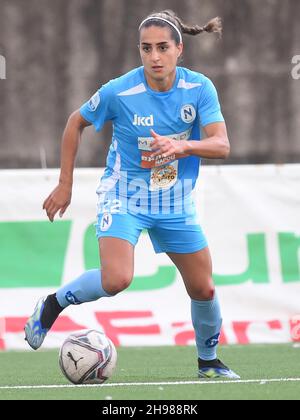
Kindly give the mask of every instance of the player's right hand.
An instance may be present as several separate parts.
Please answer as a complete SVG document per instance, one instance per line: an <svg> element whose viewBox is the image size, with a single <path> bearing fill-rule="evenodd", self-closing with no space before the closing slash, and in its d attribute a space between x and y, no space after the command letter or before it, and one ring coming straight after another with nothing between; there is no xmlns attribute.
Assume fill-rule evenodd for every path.
<svg viewBox="0 0 300 420"><path fill-rule="evenodd" d="M62 217L67 209L71 202L72 192L72 187L61 184L59 184L52 192L44 202L43 205L43 209L45 210L50 221L53 222L56 214L59 210L59 216Z"/></svg>

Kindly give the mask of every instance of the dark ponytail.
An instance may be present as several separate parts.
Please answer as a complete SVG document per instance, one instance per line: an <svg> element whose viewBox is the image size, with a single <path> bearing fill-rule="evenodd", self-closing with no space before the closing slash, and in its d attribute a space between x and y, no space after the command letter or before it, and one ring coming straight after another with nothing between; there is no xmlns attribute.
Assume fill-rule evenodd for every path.
<svg viewBox="0 0 300 420"><path fill-rule="evenodd" d="M215 17L215 18L209 21L205 26L201 27L197 25L191 26L189 26L185 24L178 18L177 18L180 23L180 26L183 34L196 35L200 34L204 32L211 33L217 33L221 38L222 34L222 21L220 17Z"/></svg>
<svg viewBox="0 0 300 420"><path fill-rule="evenodd" d="M222 21L220 17L216 17L209 21L206 25L202 27L198 25L191 26L184 23L176 14L173 10L168 9L163 11L149 15L147 19L151 18L151 21L146 22L145 25L146 27L152 25L162 26L166 26L169 24L159 21L160 20L155 21L155 17L162 18L167 20L177 27L181 34L186 34L194 36L205 32L210 33L217 33L220 39L222 36ZM179 43L178 36L176 36L176 30L172 28L176 42Z"/></svg>

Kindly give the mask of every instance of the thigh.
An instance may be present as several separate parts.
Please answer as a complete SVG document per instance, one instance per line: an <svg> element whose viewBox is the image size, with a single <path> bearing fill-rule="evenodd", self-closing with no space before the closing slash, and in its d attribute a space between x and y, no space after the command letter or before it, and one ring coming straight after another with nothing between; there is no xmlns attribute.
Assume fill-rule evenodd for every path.
<svg viewBox="0 0 300 420"><path fill-rule="evenodd" d="M102 286L106 292L112 295L116 295L129 287L132 281L134 273L134 246L130 243L128 241L116 238L105 237L99 239L99 249L101 268L101 272Z"/></svg>
<svg viewBox="0 0 300 420"><path fill-rule="evenodd" d="M194 253L188 254L167 253L170 258L176 266L181 274L187 291L191 298L197 300L212 300L214 295L214 286L212 276L212 262L208 246L200 251Z"/></svg>
<svg viewBox="0 0 300 420"><path fill-rule="evenodd" d="M114 295L129 287L133 277L134 271L134 249L143 228L143 225L137 216L126 213L112 213L107 212L98 214L98 221L96 225L96 232L99 243L99 250L101 266L102 280L102 285L107 292Z"/></svg>
<svg viewBox="0 0 300 420"><path fill-rule="evenodd" d="M114 274L118 273L118 275L127 273L127 277L132 277L134 269L134 246L129 242L125 240L111 237L105 237L99 239L99 252L101 268L102 272L108 273L112 278Z"/></svg>
<svg viewBox="0 0 300 420"><path fill-rule="evenodd" d="M120 209L106 208L107 211L103 211L98 214L98 220L96 224L96 233L99 243L99 249L101 265L102 280L102 284L105 290L112 295L120 292L128 287L132 280L134 272L134 248L137 243L142 230L149 228L149 223L145 217L139 214L131 213L124 208Z"/></svg>

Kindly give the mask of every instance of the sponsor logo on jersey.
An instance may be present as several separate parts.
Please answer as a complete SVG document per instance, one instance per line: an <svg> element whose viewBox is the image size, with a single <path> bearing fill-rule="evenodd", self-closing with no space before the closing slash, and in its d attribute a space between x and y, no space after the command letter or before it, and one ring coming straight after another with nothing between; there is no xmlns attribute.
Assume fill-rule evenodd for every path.
<svg viewBox="0 0 300 420"><path fill-rule="evenodd" d="M167 189L172 187L177 182L178 176L178 161L176 161L171 164L158 168L156 168L152 169L151 174L150 186L150 190L153 191L161 189Z"/></svg>
<svg viewBox="0 0 300 420"><path fill-rule="evenodd" d="M98 107L100 103L100 96L99 92L96 92L90 100L89 103L89 107L92 112L95 112Z"/></svg>
<svg viewBox="0 0 300 420"><path fill-rule="evenodd" d="M197 113L193 105L186 105L182 107L181 112L181 116L182 120L186 123L191 123L195 121Z"/></svg>
<svg viewBox="0 0 300 420"><path fill-rule="evenodd" d="M142 137L138 138L138 146L139 150L148 151L152 151L151 146L153 140L152 136L151 138L140 138Z"/></svg>
<svg viewBox="0 0 300 420"><path fill-rule="evenodd" d="M133 125L136 126L153 127L154 125L154 116L152 115L148 117L142 117L135 114L134 116Z"/></svg>
<svg viewBox="0 0 300 420"><path fill-rule="evenodd" d="M155 167L159 167L167 164L176 159L176 158L175 154L171 156L167 157L164 157L161 155L155 157L151 157L153 152L142 152L142 158L141 167L145 169L150 169Z"/></svg>
<svg viewBox="0 0 300 420"><path fill-rule="evenodd" d="M112 224L113 218L111 213L104 213L102 219L101 218L100 228L102 232L104 232L108 231Z"/></svg>
<svg viewBox="0 0 300 420"><path fill-rule="evenodd" d="M148 151L152 151L151 146L153 139L152 137L138 137L138 146L139 150ZM177 141L188 140L190 137L192 131L192 127L186 131L176 134L168 134L163 137L167 137Z"/></svg>

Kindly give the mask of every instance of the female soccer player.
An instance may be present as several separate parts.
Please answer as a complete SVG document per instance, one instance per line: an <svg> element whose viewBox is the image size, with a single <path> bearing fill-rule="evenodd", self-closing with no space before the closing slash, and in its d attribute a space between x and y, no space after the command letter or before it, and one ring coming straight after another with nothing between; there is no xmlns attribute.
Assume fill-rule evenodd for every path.
<svg viewBox="0 0 300 420"><path fill-rule="evenodd" d="M55 294L39 300L34 312L25 325L25 336L30 346L36 350L40 347L47 333L62 310L68 306L96 300L102 297L111 297L126 289L132 281L134 269L134 248L143 229L147 229L156 253L167 253L180 272L191 301L191 311L198 352L198 367L199 377L211 378L222 377L240 378L219 360L216 353L222 322L220 308L212 278L212 264L207 242L197 220L192 193L198 175L201 158L226 159L230 150L225 123L221 112L216 90L212 82L203 75L178 66L183 50L182 34L196 35L204 32L221 33L222 27L220 19L216 18L203 27L185 25L173 11L168 10L149 15L139 26L140 39L139 49L143 66L136 69L102 86L88 102L70 116L63 135L59 184L45 201L43 207L52 223L57 213L62 217L71 202L74 163L83 129L92 123L99 132L106 121L113 120L113 137L107 160L107 166L97 192L99 196L98 221L96 228L101 259L101 269L87 271L71 283L60 288ZM207 137L201 140L200 126Z"/></svg>

